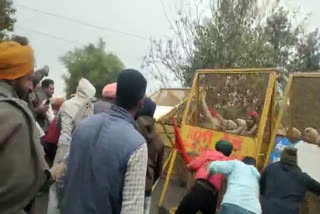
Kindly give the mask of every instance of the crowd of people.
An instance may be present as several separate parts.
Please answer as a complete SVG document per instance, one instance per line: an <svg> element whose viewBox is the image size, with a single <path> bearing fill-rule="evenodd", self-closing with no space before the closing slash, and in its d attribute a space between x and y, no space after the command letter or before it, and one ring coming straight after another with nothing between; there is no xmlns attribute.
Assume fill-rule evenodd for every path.
<svg viewBox="0 0 320 214"><path fill-rule="evenodd" d="M282 214L286 213L295 214L302 214L306 213L311 214L315 214L319 213L319 205L320 183L302 171L298 164L298 157L296 148L287 147L282 151L280 161L268 165L263 171L261 175L255 167L256 163L255 159L251 157L245 157L241 160L228 160L233 148L231 143L227 141L217 141L215 151L206 151L202 153L188 164L188 168L195 173L196 183L187 194L183 198L175 213L178 214L195 214L200 211L204 214L211 214L216 212L216 209L219 205L219 195L223 195L219 214ZM308 205L304 205L306 197L309 203ZM226 184L223 183L226 179Z"/></svg>
<svg viewBox="0 0 320 214"><path fill-rule="evenodd" d="M206 101L206 96L205 94L201 96L201 107L205 120L209 122L207 126L211 129L227 132L233 134L252 137L255 136L258 130L259 114L255 111L250 111L248 114L246 119L237 118L235 121L228 119L223 118L220 114L211 107L209 107Z"/></svg>
<svg viewBox="0 0 320 214"><path fill-rule="evenodd" d="M0 162L0 212L4 214L86 214L90 213L135 214L150 213L153 186L162 173L162 162L164 154L164 145L156 132L154 116L156 105L151 99L145 97L147 84L145 77L138 70L126 69L120 73L116 82L107 84L101 93L101 99L97 99L95 86L84 78L80 79L75 94L69 99L53 98L55 86L53 79L42 79L48 75L48 67L34 73L34 57L32 48L28 44L11 41L1 41L0 46ZM234 148L229 141L217 141L214 151L205 151L188 163L188 168L195 173L195 184L182 200L175 213L180 214L196 214L199 210L204 214L215 213L224 184L227 183L226 191L222 198L220 214L234 214L251 213L256 214L299 213L301 204L307 191L320 196L320 183L301 171L298 165L299 155L299 148L287 148L282 151L280 161L267 166L261 175L255 167L255 160L251 157L246 157L241 160L228 160ZM251 119L256 121L257 113L250 113ZM219 118L216 113L210 112L211 117ZM253 121L250 129L256 129Z"/></svg>
<svg viewBox="0 0 320 214"><path fill-rule="evenodd" d="M116 83L107 84L101 93L101 99L96 99L96 88L85 78L80 79L75 94L69 99L53 97L55 86L54 81L50 79L42 79L49 74L48 66L34 73L34 57L32 49L27 42L4 41L0 43L0 111L1 128L0 147L1 172L0 185L0 212L6 214L26 213L30 214L59 213L149 213L151 201L152 186L161 175L164 146L155 129L155 121L153 117L157 105L150 99L145 97L147 82L143 75L136 70L128 69L120 73Z"/></svg>

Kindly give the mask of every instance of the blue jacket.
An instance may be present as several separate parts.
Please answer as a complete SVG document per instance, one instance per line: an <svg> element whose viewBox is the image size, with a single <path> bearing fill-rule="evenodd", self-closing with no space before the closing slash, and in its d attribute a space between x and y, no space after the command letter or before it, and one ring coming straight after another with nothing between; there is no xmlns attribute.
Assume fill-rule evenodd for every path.
<svg viewBox="0 0 320 214"><path fill-rule="evenodd" d="M259 200L259 181L260 175L256 168L237 160L230 161L218 161L212 162L209 166L209 173L220 173L226 175L228 183L227 190L223 198L222 204L231 204L235 205L252 212L256 214L261 214L261 208Z"/></svg>
<svg viewBox="0 0 320 214"><path fill-rule="evenodd" d="M80 123L75 131L72 139L69 160L68 164L67 181L65 193L65 201L63 213L70 214L118 214L121 212L122 200L122 192L128 161L133 152L142 144L145 143L145 139L139 134L135 128L135 120L123 109L113 105L107 112L92 116Z"/></svg>

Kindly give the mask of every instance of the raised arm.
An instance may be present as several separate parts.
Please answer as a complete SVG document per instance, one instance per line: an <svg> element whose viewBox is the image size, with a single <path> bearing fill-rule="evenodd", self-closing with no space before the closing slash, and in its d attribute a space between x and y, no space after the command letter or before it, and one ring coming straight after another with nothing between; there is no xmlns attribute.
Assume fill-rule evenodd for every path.
<svg viewBox="0 0 320 214"><path fill-rule="evenodd" d="M211 124L213 129L217 129L219 125L218 122L218 120L216 119L210 114L207 103L206 104L205 96L202 96L201 100L201 104L203 112L204 112L204 116L209 120Z"/></svg>

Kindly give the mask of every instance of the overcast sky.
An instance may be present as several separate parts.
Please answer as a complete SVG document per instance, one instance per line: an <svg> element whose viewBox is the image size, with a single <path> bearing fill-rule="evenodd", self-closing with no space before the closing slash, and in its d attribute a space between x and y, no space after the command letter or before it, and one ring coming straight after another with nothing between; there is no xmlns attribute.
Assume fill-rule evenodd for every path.
<svg viewBox="0 0 320 214"><path fill-rule="evenodd" d="M36 58L36 64L38 68L48 64L50 68L50 77L56 81L56 95L63 95L64 83L61 77L67 71L60 62L59 57L75 47L79 47L89 43L95 42L100 38L104 39L107 46L107 50L116 54L124 63L127 68L135 68L140 69L141 59L147 52L150 43L149 38L159 39L164 36L170 34L169 25L164 13L164 7L169 15L174 13L174 9L178 0L66 0L14 0L14 5L17 9L16 17L15 34L27 36L35 52ZM303 13L311 12L310 28L320 27L320 0L286 0L294 7L299 6ZM62 18L60 16L68 17L70 18L106 28L108 30L97 29L72 22ZM149 83L149 91L154 90L160 86L154 82ZM42 12L47 12L56 16L47 15Z"/></svg>

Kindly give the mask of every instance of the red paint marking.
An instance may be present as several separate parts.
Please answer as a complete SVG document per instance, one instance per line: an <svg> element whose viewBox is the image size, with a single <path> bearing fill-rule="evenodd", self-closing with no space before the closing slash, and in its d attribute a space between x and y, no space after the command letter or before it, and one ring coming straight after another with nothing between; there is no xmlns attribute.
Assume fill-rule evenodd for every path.
<svg viewBox="0 0 320 214"><path fill-rule="evenodd" d="M185 147L192 150L196 152L202 152L210 148L214 136L214 132L209 130L198 128L200 127L189 127L188 133L187 134L187 138L185 141ZM238 136L233 136L227 133L223 133L225 134L219 139L223 140L227 140L231 142L234 148L233 151L232 156L231 154L230 159L241 159L241 151L243 142L243 138L242 138Z"/></svg>
<svg viewBox="0 0 320 214"><path fill-rule="evenodd" d="M197 148L197 145L199 145L200 149L205 148L207 148L212 143L213 135L212 131L208 130L203 130L197 127L190 127L187 136L187 140L193 143L192 144L191 146L193 150Z"/></svg>

